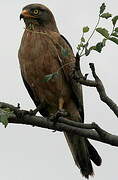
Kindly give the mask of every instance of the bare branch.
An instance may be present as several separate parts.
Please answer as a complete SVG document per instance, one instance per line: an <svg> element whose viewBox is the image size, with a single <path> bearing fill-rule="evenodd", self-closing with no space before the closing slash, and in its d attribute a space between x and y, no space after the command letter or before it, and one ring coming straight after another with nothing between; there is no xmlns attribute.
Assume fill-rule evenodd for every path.
<svg viewBox="0 0 118 180"><path fill-rule="evenodd" d="M117 117L118 117L118 107L116 103L114 103L114 101L108 97L105 91L104 85L103 84L99 77L97 75L95 71L95 67L93 63L91 63L89 64L92 72L93 78L94 76L95 81L89 80L86 79L83 75L81 71L80 64L80 58L78 54L78 52L76 56L75 70L72 75L72 78L76 80L76 82L78 82L83 85L91 87L96 87L97 90L99 94L101 100L108 105L113 112L114 112Z"/></svg>
<svg viewBox="0 0 118 180"><path fill-rule="evenodd" d="M97 75L95 71L95 68L93 63L91 63L89 64L94 78L96 83L96 87L98 92L100 96L100 99L107 104L110 108L115 114L118 118L118 108L117 104L114 103L113 100L108 97L105 91L105 89L102 82L98 76Z"/></svg>
<svg viewBox="0 0 118 180"><path fill-rule="evenodd" d="M23 110L21 110L17 107L13 107L15 106L6 103L0 102L0 108L8 108L12 111L16 111L14 112L22 115L21 116L13 115L8 118L9 123L19 124L23 124L28 125L45 128L58 131L71 133L78 134L78 135L98 141L109 144L113 146L118 146L118 136L110 134L102 129L96 124L95 123L89 124L85 124L77 122L72 121L62 117L59 118L56 124L52 121L43 117L39 116L34 116L30 114L30 112Z"/></svg>

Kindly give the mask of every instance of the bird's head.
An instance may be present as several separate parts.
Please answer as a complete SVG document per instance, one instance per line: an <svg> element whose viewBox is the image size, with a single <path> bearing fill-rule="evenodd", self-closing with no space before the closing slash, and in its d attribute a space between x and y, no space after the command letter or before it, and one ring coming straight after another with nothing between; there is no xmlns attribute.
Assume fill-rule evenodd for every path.
<svg viewBox="0 0 118 180"><path fill-rule="evenodd" d="M20 20L23 19L24 19L24 21L26 25L27 28L30 24L32 24L40 27L43 26L41 27L46 27L50 29L50 30L57 31L58 31L57 28L55 20L53 15L51 11L45 6L41 4L32 4L25 6L22 10L22 11L20 15Z"/></svg>

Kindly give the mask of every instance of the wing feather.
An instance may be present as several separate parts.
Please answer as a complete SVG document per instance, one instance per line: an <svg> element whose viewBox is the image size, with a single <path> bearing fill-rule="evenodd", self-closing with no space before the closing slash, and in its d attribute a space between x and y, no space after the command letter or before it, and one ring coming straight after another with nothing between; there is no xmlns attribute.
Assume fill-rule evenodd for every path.
<svg viewBox="0 0 118 180"><path fill-rule="evenodd" d="M37 108L40 104L41 105L40 114L45 117L47 117L49 114L46 107L46 103L44 106L44 102L42 105L41 103L39 99L40 98L36 99L32 89L28 83L23 76L23 74L21 74L24 84L31 98L36 106Z"/></svg>
<svg viewBox="0 0 118 180"><path fill-rule="evenodd" d="M76 104L81 116L82 120L83 123L84 121L84 115L83 98L82 87L80 83L76 83L74 79L73 80L71 76L74 66L75 68L75 59L74 54L72 50L72 48L70 44L66 38L62 35L61 34L58 41L59 45L59 47L57 44L57 48L61 59L61 66L65 67L63 69L64 74L69 85L72 90L72 97L75 103ZM62 48L63 48L68 52L67 55L63 56L62 52ZM67 63L67 67L66 65Z"/></svg>

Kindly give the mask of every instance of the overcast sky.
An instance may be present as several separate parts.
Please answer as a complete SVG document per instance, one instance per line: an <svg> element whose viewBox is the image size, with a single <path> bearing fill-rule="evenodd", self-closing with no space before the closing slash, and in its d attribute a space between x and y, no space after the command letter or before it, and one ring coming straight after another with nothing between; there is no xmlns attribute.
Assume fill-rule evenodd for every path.
<svg viewBox="0 0 118 180"><path fill-rule="evenodd" d="M70 42L75 52L77 44L81 36L82 28L84 26L89 26L91 31L97 20L99 8L103 1L93 0L88 1L84 0L80 1L76 0L58 0L60 1L53 0L43 1L23 0L17 1L19 0L3 1L1 0L0 11L0 85L1 83L0 92L0 100L15 105L20 102L22 108L27 109L32 109L35 107L26 90L21 79L17 54L24 28L24 23L19 21L19 17L21 10L25 5L36 2L37 3L41 3L47 5L52 11L56 19L57 24L60 31ZM1 124L0 129L0 180L37 180L41 179L46 180L46 179L53 180L82 180L84 179L75 165L68 147L64 138L63 134L58 132L54 133L48 130L39 128L35 128L22 125L10 125L5 129ZM110 41L104 49L102 54L97 53L93 53L87 58L83 58L82 66L83 72L91 74L88 65L90 61L95 63L97 73L104 83L107 93L117 104L118 100L118 87L117 83L118 69L118 46L111 42ZM88 88L84 87L85 122L89 123L95 121L103 128L111 133L118 135L118 121L114 114L107 106L107 105L101 102L95 88ZM94 144L102 157L103 161L101 167L94 167L95 174L94 178L89 179L99 180L106 179L108 180L117 179L118 175L117 173L118 169L118 148L103 144L98 142L92 141L92 144ZM107 10L115 15L118 14L118 0L106 0ZM101 25L110 29L110 20L107 24L105 19ZM95 42L97 39L101 40L101 36L96 35Z"/></svg>

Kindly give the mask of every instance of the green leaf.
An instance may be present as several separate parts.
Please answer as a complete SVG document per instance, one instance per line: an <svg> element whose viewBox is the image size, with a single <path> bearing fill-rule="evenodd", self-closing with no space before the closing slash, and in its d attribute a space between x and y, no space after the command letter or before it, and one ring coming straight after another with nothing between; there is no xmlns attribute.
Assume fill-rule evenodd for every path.
<svg viewBox="0 0 118 180"><path fill-rule="evenodd" d="M89 49L89 51L95 50L96 51L100 53L101 53L102 50L105 45L106 39L103 39L103 41L96 44L96 46L91 46Z"/></svg>
<svg viewBox="0 0 118 180"><path fill-rule="evenodd" d="M103 48L106 44L107 39L104 38L102 42L103 46Z"/></svg>
<svg viewBox="0 0 118 180"><path fill-rule="evenodd" d="M115 32L111 34L111 36L118 37L118 33Z"/></svg>
<svg viewBox="0 0 118 180"><path fill-rule="evenodd" d="M118 33L118 27L116 27L114 31Z"/></svg>
<svg viewBox="0 0 118 180"><path fill-rule="evenodd" d="M81 42L85 42L85 38L83 37L81 37Z"/></svg>
<svg viewBox="0 0 118 180"><path fill-rule="evenodd" d="M113 16L111 15L113 14L111 14L107 12L108 13L103 13L100 17L107 19Z"/></svg>
<svg viewBox="0 0 118 180"><path fill-rule="evenodd" d="M100 8L100 14L102 14L105 10L106 7L105 3L103 3Z"/></svg>
<svg viewBox="0 0 118 180"><path fill-rule="evenodd" d="M77 49L80 50L81 50L81 47L84 47L84 44L82 43L80 44L78 44Z"/></svg>
<svg viewBox="0 0 118 180"><path fill-rule="evenodd" d="M83 27L83 33L87 33L89 31L89 27L87 26L85 27Z"/></svg>
<svg viewBox="0 0 118 180"><path fill-rule="evenodd" d="M110 37L109 40L110 40L117 44L118 46L118 38L112 37Z"/></svg>
<svg viewBox="0 0 118 180"><path fill-rule="evenodd" d="M48 74L47 76L46 74L43 80L46 82L47 82L53 78L53 74Z"/></svg>
<svg viewBox="0 0 118 180"><path fill-rule="evenodd" d="M106 38L108 39L109 37L109 33L107 29L103 28L96 28L97 33L98 32Z"/></svg>
<svg viewBox="0 0 118 180"><path fill-rule="evenodd" d="M81 49L81 47L79 43L77 47L78 51L82 50Z"/></svg>
<svg viewBox="0 0 118 180"><path fill-rule="evenodd" d="M12 111L8 108L0 108L0 121L5 127L6 128L8 124L8 118L14 115L14 112Z"/></svg>
<svg viewBox="0 0 118 180"><path fill-rule="evenodd" d="M113 26L115 26L118 19L118 16L114 16L112 19Z"/></svg>
<svg viewBox="0 0 118 180"><path fill-rule="evenodd" d="M95 50L96 50L96 46L91 46L89 49L90 51Z"/></svg>
<svg viewBox="0 0 118 180"><path fill-rule="evenodd" d="M66 57L69 56L69 52L68 49L66 49L62 47L61 48L61 52L62 56Z"/></svg>
<svg viewBox="0 0 118 180"><path fill-rule="evenodd" d="M96 46L91 46L89 49L85 48L85 55L88 56L92 50L96 50Z"/></svg>
<svg viewBox="0 0 118 180"><path fill-rule="evenodd" d="M0 123L1 121L5 128L6 128L8 124L8 117L7 113L1 113L0 116Z"/></svg>
<svg viewBox="0 0 118 180"><path fill-rule="evenodd" d="M56 72L51 74L45 75L45 76L43 80L43 82L47 82L55 78L59 75L59 72Z"/></svg>
<svg viewBox="0 0 118 180"><path fill-rule="evenodd" d="M96 44L96 51L100 53L101 53L103 47L104 47L102 42L100 42Z"/></svg>

